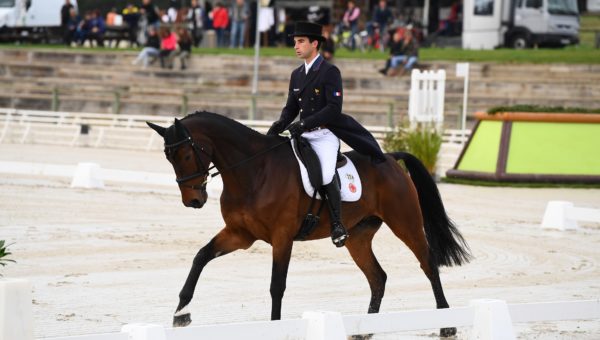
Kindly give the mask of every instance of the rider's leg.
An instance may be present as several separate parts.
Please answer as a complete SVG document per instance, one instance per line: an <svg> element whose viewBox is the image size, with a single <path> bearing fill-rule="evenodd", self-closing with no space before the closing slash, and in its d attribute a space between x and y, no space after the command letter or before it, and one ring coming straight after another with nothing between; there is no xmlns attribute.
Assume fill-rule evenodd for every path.
<svg viewBox="0 0 600 340"><path fill-rule="evenodd" d="M345 228L341 223L341 201L339 187L334 182L335 168L340 144L339 140L332 132L327 129L322 129L310 132L305 132L302 136L307 139L316 153L320 161L322 172L324 187L327 196L327 200L330 210L332 234L332 241L339 247L343 246L347 233Z"/></svg>

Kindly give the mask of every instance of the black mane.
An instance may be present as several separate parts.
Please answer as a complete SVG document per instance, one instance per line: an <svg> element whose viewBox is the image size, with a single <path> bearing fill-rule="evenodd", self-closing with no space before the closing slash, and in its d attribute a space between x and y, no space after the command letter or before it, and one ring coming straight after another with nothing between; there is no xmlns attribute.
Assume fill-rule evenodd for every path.
<svg viewBox="0 0 600 340"><path fill-rule="evenodd" d="M264 137L266 136L253 129L235 120L225 116L219 114L206 111L197 111L187 115L181 121L192 120L197 119L212 127L217 127L222 126L228 129L232 129L231 134L232 133L238 136L244 136L248 134L256 136Z"/></svg>

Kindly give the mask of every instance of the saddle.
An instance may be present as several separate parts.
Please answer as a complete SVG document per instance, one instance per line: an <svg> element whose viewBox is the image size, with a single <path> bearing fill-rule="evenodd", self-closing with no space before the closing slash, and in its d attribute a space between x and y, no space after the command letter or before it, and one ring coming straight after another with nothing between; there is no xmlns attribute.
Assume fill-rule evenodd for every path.
<svg viewBox="0 0 600 340"><path fill-rule="evenodd" d="M302 137L292 139L292 148L299 162L304 189L311 198L311 202L306 215L303 221L295 240L303 240L307 238L317 225L319 221L321 212L325 201L321 200L316 214L313 214L315 203L319 198L326 198L325 192L320 192L323 185L322 171L320 161L316 153L312 148L308 140ZM362 191L358 174L352 162L338 150L336 169L334 179L341 188L342 201L355 201L359 199ZM344 175L340 178L340 171Z"/></svg>

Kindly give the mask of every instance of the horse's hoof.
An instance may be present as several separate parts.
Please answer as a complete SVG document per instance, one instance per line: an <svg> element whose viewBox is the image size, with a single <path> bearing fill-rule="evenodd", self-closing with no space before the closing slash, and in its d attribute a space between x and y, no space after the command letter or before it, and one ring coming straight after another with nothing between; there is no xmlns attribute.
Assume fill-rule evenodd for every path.
<svg viewBox="0 0 600 340"><path fill-rule="evenodd" d="M440 329L440 337L450 337L455 336L457 332L456 328L452 327L453 328L444 328Z"/></svg>
<svg viewBox="0 0 600 340"><path fill-rule="evenodd" d="M191 314L189 313L184 314L175 316L174 315L173 322L173 327L184 327L188 326L191 322Z"/></svg>

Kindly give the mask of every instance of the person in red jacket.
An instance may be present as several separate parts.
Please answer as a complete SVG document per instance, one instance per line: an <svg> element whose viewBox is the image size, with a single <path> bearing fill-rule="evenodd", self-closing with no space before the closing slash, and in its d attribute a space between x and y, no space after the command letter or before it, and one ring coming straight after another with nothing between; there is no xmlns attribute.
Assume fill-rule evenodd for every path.
<svg viewBox="0 0 600 340"><path fill-rule="evenodd" d="M227 28L229 24L229 14L227 9L219 2L217 2L214 9L210 14L210 16L213 21L213 28L215 29L217 37L217 47L226 47L225 41L225 37L224 33Z"/></svg>
<svg viewBox="0 0 600 340"><path fill-rule="evenodd" d="M177 47L177 37L175 33L165 26L166 27L161 27L161 46L159 54L162 69L163 68L173 68L173 59L175 55Z"/></svg>

